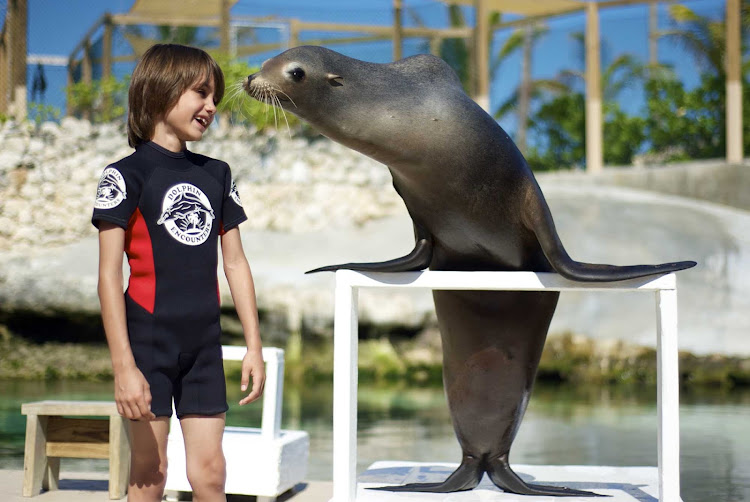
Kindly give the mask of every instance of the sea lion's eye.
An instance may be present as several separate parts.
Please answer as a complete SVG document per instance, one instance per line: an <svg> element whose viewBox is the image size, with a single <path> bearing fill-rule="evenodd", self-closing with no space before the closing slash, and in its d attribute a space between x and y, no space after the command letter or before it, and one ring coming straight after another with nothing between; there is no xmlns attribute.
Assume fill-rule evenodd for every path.
<svg viewBox="0 0 750 502"><path fill-rule="evenodd" d="M294 81L299 82L303 80L305 76L305 71L298 67L289 71L290 76L291 76Z"/></svg>

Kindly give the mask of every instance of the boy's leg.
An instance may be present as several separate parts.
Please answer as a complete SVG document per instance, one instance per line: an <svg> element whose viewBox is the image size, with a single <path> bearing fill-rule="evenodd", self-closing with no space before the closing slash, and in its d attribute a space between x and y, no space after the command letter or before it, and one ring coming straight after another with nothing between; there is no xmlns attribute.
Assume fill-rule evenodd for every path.
<svg viewBox="0 0 750 502"><path fill-rule="evenodd" d="M152 502L161 501L163 496L167 472L167 439L169 428L169 417L159 417L152 421L130 421L132 441L131 446L131 461L128 502Z"/></svg>
<svg viewBox="0 0 750 502"><path fill-rule="evenodd" d="M225 423L225 413L209 416L185 415L180 421L184 437L187 467L187 476L193 490L193 502L205 502L226 501L225 489L226 469L225 460L222 449L222 440Z"/></svg>

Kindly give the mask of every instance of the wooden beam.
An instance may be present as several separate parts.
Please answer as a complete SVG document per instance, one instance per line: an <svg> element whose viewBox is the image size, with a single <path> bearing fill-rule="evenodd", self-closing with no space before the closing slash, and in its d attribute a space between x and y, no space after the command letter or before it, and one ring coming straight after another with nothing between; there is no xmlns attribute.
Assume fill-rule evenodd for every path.
<svg viewBox="0 0 750 502"><path fill-rule="evenodd" d="M112 14L113 23L117 25L157 25L180 26L219 27L221 24L221 17L200 19L193 18L165 17L145 17L126 14Z"/></svg>
<svg viewBox="0 0 750 502"><path fill-rule="evenodd" d="M374 25L342 24L338 23L310 22L297 20L300 31L346 32L363 32L382 35L392 38L394 31L394 26ZM471 38L473 29L469 27L456 27L452 28L438 29L419 27L402 27L403 37L421 37L428 38L434 35L439 35L448 38Z"/></svg>
<svg viewBox="0 0 750 502"><path fill-rule="evenodd" d="M730 163L741 163L744 157L743 148L742 88L741 71L741 0L726 0L726 125L726 160Z"/></svg>
<svg viewBox="0 0 750 502"><path fill-rule="evenodd" d="M319 46L328 45L358 43L389 40L389 37L378 35L372 35L370 36L333 38L313 39L304 40L304 45L315 45ZM282 50L286 48L286 42L273 42L275 43L256 44L237 47L237 57L243 57L258 54L268 51L278 50Z"/></svg>
<svg viewBox="0 0 750 502"><path fill-rule="evenodd" d="M672 3L678 2L683 0L604 0L597 3L597 7L599 7L599 9L606 8L622 7L633 6L649 4Z"/></svg>
<svg viewBox="0 0 750 502"><path fill-rule="evenodd" d="M600 47L600 33L598 8L596 3L587 3L586 32L585 40L586 50L586 116L585 120L586 138L586 170L589 174L601 171L603 164L602 105L601 80Z"/></svg>
<svg viewBox="0 0 750 502"><path fill-rule="evenodd" d="M113 24L120 24L115 21L116 16L110 16L110 14L106 13L101 16L97 20L92 26L84 35L79 42L70 53L70 58L74 58L74 57L84 46L84 44L92 38L96 31L105 21L108 17L112 20Z"/></svg>
<svg viewBox="0 0 750 502"><path fill-rule="evenodd" d="M476 78L477 86L475 100L485 111L489 111L490 104L489 95L489 45L488 43L490 31L489 26L489 13L488 0L475 0L475 39L474 37L476 60L475 58Z"/></svg>

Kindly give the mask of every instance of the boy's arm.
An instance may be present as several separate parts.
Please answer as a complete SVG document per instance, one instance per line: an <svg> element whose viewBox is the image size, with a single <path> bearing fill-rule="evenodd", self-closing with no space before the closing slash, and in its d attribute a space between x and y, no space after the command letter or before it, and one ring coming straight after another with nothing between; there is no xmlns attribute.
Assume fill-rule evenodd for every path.
<svg viewBox="0 0 750 502"><path fill-rule="evenodd" d="M227 278L235 307L242 326L248 350L242 364L241 390L245 392L252 376L252 388L249 394L240 401L241 406L259 398L262 394L265 381L265 371L263 359L255 292L251 271L243 250L239 229L235 227L225 233L221 239L222 254L224 271Z"/></svg>
<svg viewBox="0 0 750 502"><path fill-rule="evenodd" d="M156 417L150 410L151 398L150 387L135 363L128 336L123 288L122 261L125 237L125 231L120 227L103 220L100 224L99 239L99 274L98 291L101 307L102 319L111 357L115 382L115 399L120 415L130 419L138 419L143 418L152 419Z"/></svg>

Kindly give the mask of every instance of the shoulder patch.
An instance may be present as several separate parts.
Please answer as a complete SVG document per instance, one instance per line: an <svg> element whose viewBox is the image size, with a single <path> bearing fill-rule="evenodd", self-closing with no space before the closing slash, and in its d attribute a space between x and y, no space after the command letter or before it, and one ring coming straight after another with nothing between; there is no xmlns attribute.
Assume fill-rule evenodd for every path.
<svg viewBox="0 0 750 502"><path fill-rule="evenodd" d="M242 207L242 205L238 190L235 182L232 178L230 192L230 196L235 203L239 206Z"/></svg>
<svg viewBox="0 0 750 502"><path fill-rule="evenodd" d="M125 181L121 173L115 168L111 167L107 167L103 172L98 185L96 198L94 206L97 209L110 209L118 206L121 202L127 198L126 186Z"/></svg>

